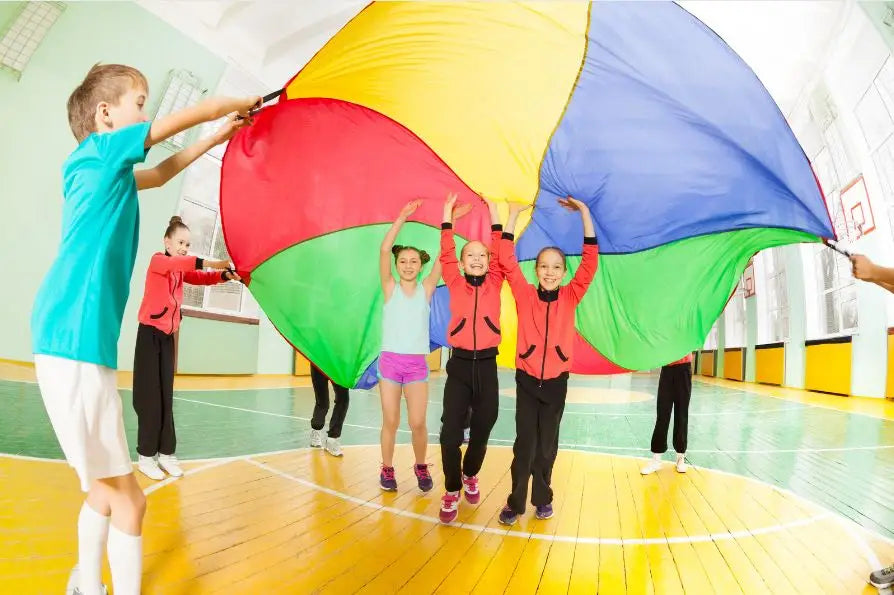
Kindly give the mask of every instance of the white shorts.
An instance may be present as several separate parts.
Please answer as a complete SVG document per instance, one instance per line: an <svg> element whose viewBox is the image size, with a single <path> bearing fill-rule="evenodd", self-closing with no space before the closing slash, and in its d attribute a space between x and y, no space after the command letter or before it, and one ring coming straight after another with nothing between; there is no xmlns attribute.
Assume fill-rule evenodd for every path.
<svg viewBox="0 0 894 595"><path fill-rule="evenodd" d="M121 399L117 389L116 371L100 365L45 355L35 355L35 368L41 394L51 423L68 463L77 471L83 492L89 491L90 485L96 479L128 475L134 471L124 429Z"/></svg>

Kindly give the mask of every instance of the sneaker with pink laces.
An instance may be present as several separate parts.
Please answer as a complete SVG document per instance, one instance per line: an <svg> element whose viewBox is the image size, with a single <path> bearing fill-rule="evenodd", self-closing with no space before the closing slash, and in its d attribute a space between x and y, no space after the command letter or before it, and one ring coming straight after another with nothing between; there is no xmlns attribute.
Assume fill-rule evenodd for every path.
<svg viewBox="0 0 894 595"><path fill-rule="evenodd" d="M428 469L429 465L427 464L416 464L414 467L415 474L417 478L418 487L423 492L429 492L433 487L433 481Z"/></svg>
<svg viewBox="0 0 894 595"><path fill-rule="evenodd" d="M396 481L394 467L388 467L383 465L381 469L380 478L380 486L382 490L389 491L397 491L397 483Z"/></svg>
<svg viewBox="0 0 894 595"><path fill-rule="evenodd" d="M478 487L478 480L477 476L468 477L463 474L462 479L464 489L463 490L466 500L471 504L477 504L480 499L480 495Z"/></svg>
<svg viewBox="0 0 894 595"><path fill-rule="evenodd" d="M459 492L446 492L442 498L441 507L439 517L441 523L448 524L454 521L458 514Z"/></svg>

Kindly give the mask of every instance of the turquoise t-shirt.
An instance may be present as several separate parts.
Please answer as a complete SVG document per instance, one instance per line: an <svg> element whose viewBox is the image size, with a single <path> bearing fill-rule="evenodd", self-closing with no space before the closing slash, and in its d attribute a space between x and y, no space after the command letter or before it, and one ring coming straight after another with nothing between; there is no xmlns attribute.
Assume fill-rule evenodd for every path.
<svg viewBox="0 0 894 595"><path fill-rule="evenodd" d="M63 166L64 194L61 243L58 254L36 296L31 321L33 353L54 356L117 368L117 346L138 244L139 210L133 166L146 160L145 142L152 122L145 122L102 134L95 133L86 138L68 158Z"/></svg>

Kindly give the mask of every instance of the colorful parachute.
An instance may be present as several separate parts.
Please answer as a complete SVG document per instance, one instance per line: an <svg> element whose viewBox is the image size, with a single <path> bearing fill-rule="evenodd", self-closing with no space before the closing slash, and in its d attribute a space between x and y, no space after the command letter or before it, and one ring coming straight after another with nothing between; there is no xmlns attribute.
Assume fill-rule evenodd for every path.
<svg viewBox="0 0 894 595"><path fill-rule="evenodd" d="M558 245L569 254L570 275L579 261L582 233L579 218L558 208L556 198L570 194L588 203L594 216L601 250L599 273L577 313L578 337L573 372L606 373L659 366L701 346L752 255L765 247L835 237L823 199L808 162L778 108L754 74L719 37L683 9L673 3L601 3L373 2L357 14L286 86L284 96L231 141L224 160L221 191L223 225L230 255L240 269L251 271L251 291L282 335L339 383L370 385L380 334L382 298L377 275L378 245L404 203L420 197L425 200L398 240L436 253L442 201L449 190L459 192L461 201L476 201L476 191L492 198L535 202L533 216L520 222L517 257L533 279L533 259L541 246ZM500 364L514 365L515 307L505 286ZM432 345L446 345L447 295L441 286L432 306ZM460 223L456 233L467 239L487 237L487 211L480 205Z"/></svg>

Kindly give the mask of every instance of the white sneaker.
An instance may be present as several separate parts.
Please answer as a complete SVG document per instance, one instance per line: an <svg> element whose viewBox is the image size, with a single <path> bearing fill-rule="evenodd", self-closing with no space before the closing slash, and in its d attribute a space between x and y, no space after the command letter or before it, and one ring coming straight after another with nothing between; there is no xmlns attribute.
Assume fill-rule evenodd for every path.
<svg viewBox="0 0 894 595"><path fill-rule="evenodd" d="M138 463L138 470L151 479L158 481L164 479L165 475L159 466L154 457L147 457L140 455Z"/></svg>
<svg viewBox="0 0 894 595"><path fill-rule="evenodd" d="M641 470L641 475L648 475L656 472L661 468L662 464L660 457L653 457L653 459L645 466Z"/></svg>
<svg viewBox="0 0 894 595"><path fill-rule="evenodd" d="M323 448L323 431L321 430L311 429L310 447L315 448Z"/></svg>
<svg viewBox="0 0 894 595"><path fill-rule="evenodd" d="M327 437L325 444L325 450L331 455L337 457L344 456L338 438Z"/></svg>
<svg viewBox="0 0 894 595"><path fill-rule="evenodd" d="M185 474L179 465L179 462L175 455L164 455L160 454L158 458L158 464L161 469L173 477L180 477Z"/></svg>
<svg viewBox="0 0 894 595"><path fill-rule="evenodd" d="M685 461L685 454L678 454L676 461L676 471L679 473L686 473L688 469L688 465Z"/></svg>

